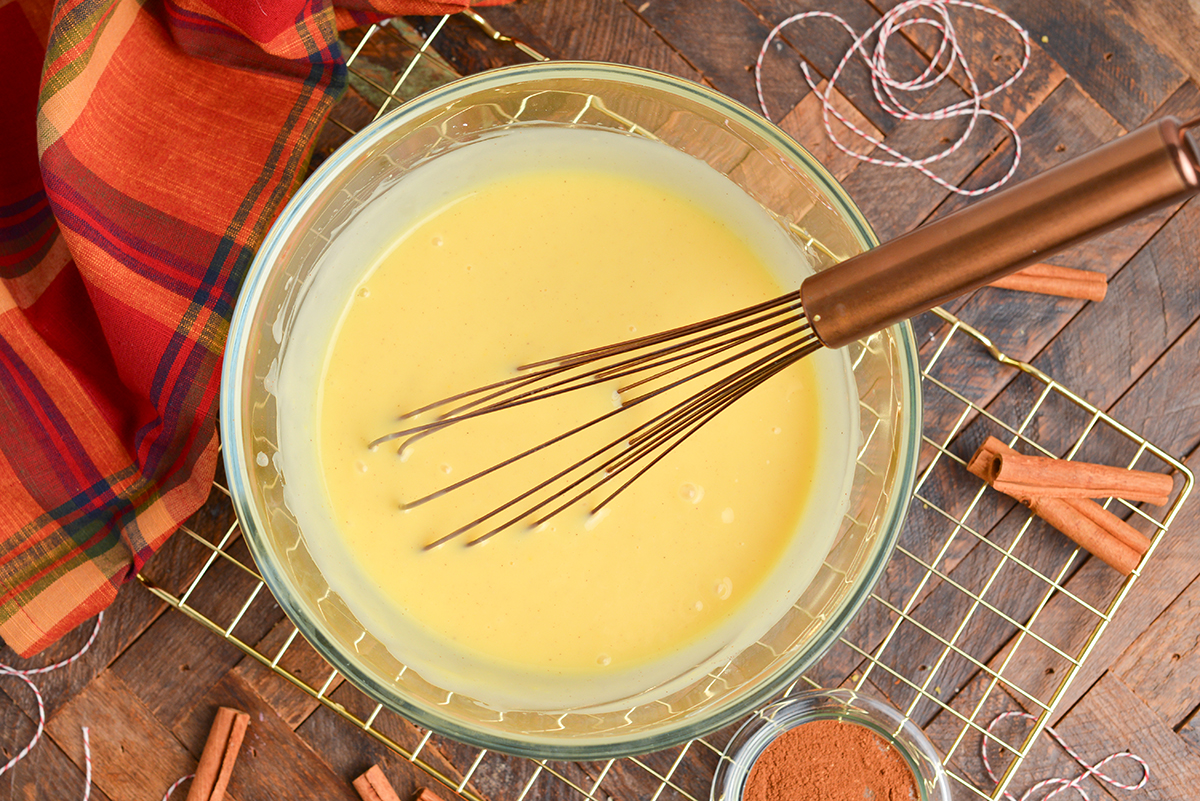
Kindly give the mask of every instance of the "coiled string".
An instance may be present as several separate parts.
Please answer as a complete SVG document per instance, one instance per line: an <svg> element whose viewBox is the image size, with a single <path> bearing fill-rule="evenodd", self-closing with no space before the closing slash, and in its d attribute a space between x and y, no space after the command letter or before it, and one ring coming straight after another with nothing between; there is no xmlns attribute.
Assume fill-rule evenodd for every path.
<svg viewBox="0 0 1200 801"><path fill-rule="evenodd" d="M907 0L886 13L861 35L843 18L830 12L810 11L788 17L771 30L760 49L755 66L755 84L763 115L770 119L762 87L763 61L770 45L787 26L809 18L827 19L837 23L852 37L852 42L830 77L824 91L818 90L818 80L805 62L800 63L805 80L822 104L824 127L832 143L841 151L858 160L881 166L918 170L949 191L966 196L979 196L1003 186L1015 172L1021 159L1021 139L1013 122L1005 116L983 107L983 102L1015 83L1027 69L1031 56L1031 42L1028 32L1004 12L965 0ZM835 108L831 100L837 82L856 53L861 57L869 72L876 101L889 115L901 120L939 121L956 117L967 117L967 126L961 135L941 151L920 159L910 158L854 124ZM986 90L981 89L960 45L949 11L950 5L985 14L1001 20L1019 36L1023 45L1023 58L1017 70L1003 82ZM968 141L982 116L993 119L1007 131L1014 144L1014 156L1008 171L998 180L982 188L963 189L938 176L926 166L950 157ZM906 29L917 27L929 28L939 33L939 43L929 66L915 78L901 81L892 75L887 59L887 49L892 36ZM967 99L929 112L919 112L907 106L897 96L897 92L916 92L932 88L947 78L956 64L963 72ZM832 122L831 116L870 145L889 154L893 159L883 159L853 150L839 139ZM873 50L868 52L867 41L878 34Z"/></svg>
<svg viewBox="0 0 1200 801"><path fill-rule="evenodd" d="M90 636L81 648L71 656L54 664L38 668L20 669L0 662L0 676L10 676L20 679L34 692L38 710L38 720L35 732L29 743L4 765L0 769L0 777L26 757L39 741L44 731L46 716L43 698L39 689L31 677L53 671L72 664L82 658L94 643L98 635L103 617L103 612L97 615L94 628ZM83 799L87 801L90 795L91 777L91 764L88 727L82 727L82 732L86 767L85 784Z"/></svg>
<svg viewBox="0 0 1200 801"><path fill-rule="evenodd" d="M32 679L36 675L48 673L73 664L85 655L97 639L104 616L102 611L97 616L93 631L81 648L68 658L44 667L23 669L0 663L0 677L9 676L17 678L24 682L32 691L36 700L38 711L38 720L35 732L29 743L5 764L0 767L0 777L28 755L40 740L44 732L46 719L44 700L39 689ZM89 801L92 781L92 762L90 748L90 731L88 727L81 727L85 765L85 777L83 801ZM178 780L168 788L161 801L166 801L180 784L194 776L188 775Z"/></svg>
<svg viewBox="0 0 1200 801"><path fill-rule="evenodd" d="M970 198L991 192L1008 182L1019 166L1022 152L1021 138L1011 119L983 107L983 101L1013 85L1027 70L1032 50L1029 33L1005 13L967 0L907 0L884 14L861 35L844 18L830 12L814 11L799 13L784 19L769 32L761 47L755 62L755 88L764 117L771 119L762 88L763 65L768 49L785 28L806 19L827 19L840 25L853 40L831 75L823 91L808 64L801 61L801 74L823 107L823 124L832 144L853 159L880 166L917 170L945 189ZM856 53L868 69L876 102L891 116L902 121L939 121L957 117L967 117L967 128L944 149L924 158L912 159L853 123L834 107L832 99L837 82ZM982 91L963 51L949 11L951 6L992 16L1002 21L1020 37L1024 49L1021 64L1005 81ZM1013 142L1014 154L1010 167L1000 179L982 188L964 189L952 184L927 167L954 154L970 139L981 117L991 118L1003 127ZM1037 782L1018 799L1006 790L1006 801L1028 801L1035 792L1055 786L1042 800L1046 801L1067 790L1074 790L1086 801L1091 801L1081 784L1089 775L1116 788L1135 790L1145 787L1151 773L1143 758L1127 751L1110 755L1092 765L1070 747L1052 727L1044 729L1085 771L1073 779L1051 778ZM928 67L914 79L902 80L893 77L886 56L891 37L905 29L918 27L933 29L939 36L937 47ZM946 79L956 64L962 69L967 99L927 112L919 112L904 104L896 93L926 91ZM1141 780L1135 784L1125 784L1101 771L1106 764L1123 757L1135 761L1142 769ZM892 156L889 160L853 150L840 139L831 120L835 120L866 143ZM1000 714L987 728L988 733L1003 720L1015 717L1036 720L1032 715L1019 711ZM981 757L989 777L999 782L989 762L987 737L982 738ZM869 52L867 42L877 35L873 48Z"/></svg>
<svg viewBox="0 0 1200 801"><path fill-rule="evenodd" d="M1091 800L1081 784L1089 775L1114 787L1127 790L1137 790L1145 786L1150 777L1150 770L1144 759L1137 755L1127 751L1111 754L1093 765L1089 763L1065 742L1063 738L1051 727L1047 726L1045 730L1085 771L1073 779L1051 778L1037 782L1018 799L1007 790L1003 794L1007 801L1028 801L1034 793L1046 787L1057 786L1041 800L1046 801L1067 790L1074 790L1086 801ZM1108 763L1121 758L1129 758L1141 766L1142 779L1135 784L1125 784L1099 770ZM1016 717L1036 721L1033 715L1020 711L1010 711L998 715L987 728L987 733L991 734L994 727L1003 720ZM989 777L995 782L1000 782L989 763L988 748L988 737L984 736L981 746L981 757Z"/></svg>

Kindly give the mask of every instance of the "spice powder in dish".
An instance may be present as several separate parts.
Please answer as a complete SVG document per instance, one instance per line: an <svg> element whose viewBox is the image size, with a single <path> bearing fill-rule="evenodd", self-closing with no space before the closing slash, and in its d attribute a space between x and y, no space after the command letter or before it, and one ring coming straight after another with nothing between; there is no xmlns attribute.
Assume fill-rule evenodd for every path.
<svg viewBox="0 0 1200 801"><path fill-rule="evenodd" d="M744 801L910 801L920 798L914 776L903 756L883 738L866 727L837 720L819 720L800 725L779 736L758 758L751 769L743 795Z"/></svg>

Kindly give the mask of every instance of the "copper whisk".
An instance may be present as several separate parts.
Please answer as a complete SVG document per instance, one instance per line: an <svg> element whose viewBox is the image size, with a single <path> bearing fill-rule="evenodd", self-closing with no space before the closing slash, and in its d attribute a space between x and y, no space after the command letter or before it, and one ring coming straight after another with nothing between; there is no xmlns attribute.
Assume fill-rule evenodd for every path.
<svg viewBox="0 0 1200 801"><path fill-rule="evenodd" d="M437 410L439 419L390 433L370 443L370 448L401 439L401 448L451 425L604 382L621 381L620 407L428 495L405 503L406 509L427 503L665 393L708 376L717 376L682 401L504 503L428 544L427 550L482 528L467 544L477 544L525 519L535 527L604 486L611 490L591 511L598 511L716 415L758 385L821 347L840 347L1152 211L1184 200L1200 190L1200 151L1187 131L1200 123L1166 118L991 196L957 212L807 278L798 291L724 315L671 330L522 366L515 377L438 400L404 415L401 420Z"/></svg>

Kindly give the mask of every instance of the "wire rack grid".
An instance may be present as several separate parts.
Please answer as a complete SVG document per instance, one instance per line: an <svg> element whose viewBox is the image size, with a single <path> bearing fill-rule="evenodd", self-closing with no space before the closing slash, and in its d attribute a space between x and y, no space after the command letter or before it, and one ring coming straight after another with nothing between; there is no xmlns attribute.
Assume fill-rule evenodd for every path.
<svg viewBox="0 0 1200 801"><path fill-rule="evenodd" d="M1004 356L988 338L940 308L916 323L928 336L920 356L925 403L922 466L908 520L888 569L860 612L832 649L795 685L846 686L887 699L930 735L959 791L967 797L1000 799L1039 740L1055 709L1141 571L1124 578L1075 549L1018 506L991 491L964 470L965 458L988 434L998 436L1021 451L1177 472L1182 477L1166 510L1154 512L1113 499L1106 503L1152 536L1149 559L1193 487L1193 475L1178 461L1032 366ZM320 660L290 623L266 638L245 633L252 608L270 598L233 522L212 538L184 525L182 532L200 546L191 578L179 586L162 586L144 574L138 577L149 591L227 641L322 705L463 797L477 801L526 798L558 792L598 801L621 797L707 799L712 776L734 727L656 754L582 765L518 758L450 742L411 725L343 683L337 671ZM430 45L451 19L443 16L423 35L403 20L374 25L349 42L351 82L368 113L331 118L327 147L428 87L458 76ZM482 34L536 60L543 56L496 31L474 12L464 12ZM993 781L977 756L983 742L1000 754L1003 771ZM1031 721L994 730L987 722L1010 710L1027 712ZM399 49L407 63L383 70L368 56ZM230 582L215 578L220 564L242 574L235 599ZM227 488L218 480L213 490L234 518ZM221 612L209 601L222 595Z"/></svg>

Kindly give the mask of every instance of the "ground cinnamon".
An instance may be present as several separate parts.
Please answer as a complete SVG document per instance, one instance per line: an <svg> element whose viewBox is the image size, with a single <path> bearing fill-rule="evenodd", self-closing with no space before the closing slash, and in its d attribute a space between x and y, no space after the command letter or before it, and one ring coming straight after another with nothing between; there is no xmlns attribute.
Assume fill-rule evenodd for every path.
<svg viewBox="0 0 1200 801"><path fill-rule="evenodd" d="M1038 263L1024 268L994 281L990 285L994 287L1051 295L1100 301L1107 295L1107 280L1104 273Z"/></svg>
<svg viewBox="0 0 1200 801"><path fill-rule="evenodd" d="M187 796L187 801L222 801L249 721L249 714L227 707L220 707L216 714Z"/></svg>
<svg viewBox="0 0 1200 801"><path fill-rule="evenodd" d="M803 724L782 734L758 758L751 769L743 795L744 801L861 801L868 798L877 801L910 801L919 797L915 777L901 754L883 738L863 726L838 720L822 720Z"/></svg>

